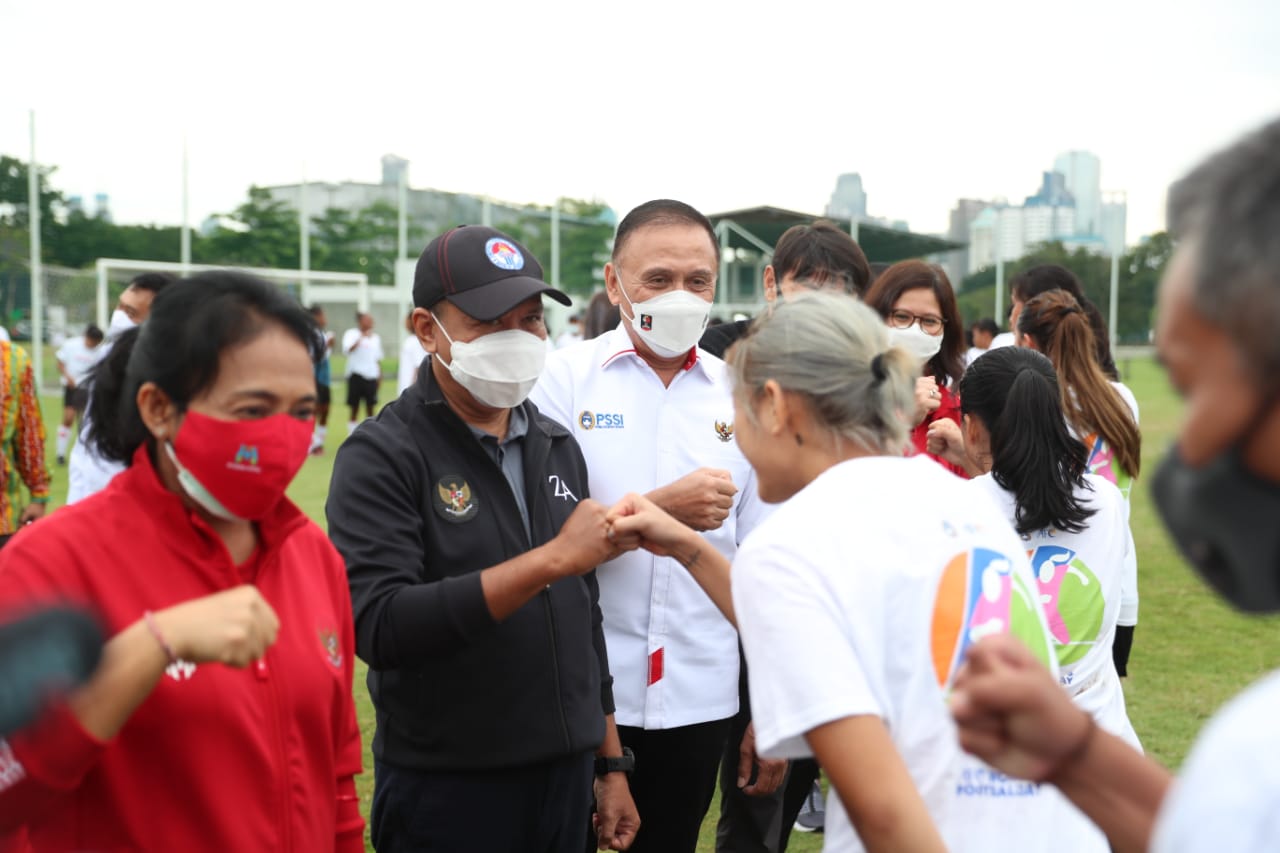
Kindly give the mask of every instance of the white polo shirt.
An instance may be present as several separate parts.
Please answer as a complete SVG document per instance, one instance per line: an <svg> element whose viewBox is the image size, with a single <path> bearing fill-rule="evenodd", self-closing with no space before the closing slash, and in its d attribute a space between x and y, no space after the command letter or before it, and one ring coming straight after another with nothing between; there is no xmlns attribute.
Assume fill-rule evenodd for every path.
<svg viewBox="0 0 1280 853"><path fill-rule="evenodd" d="M408 335L402 343L399 359L397 394L401 393L413 384L415 376L426 355L425 351L416 335Z"/></svg>
<svg viewBox="0 0 1280 853"><path fill-rule="evenodd" d="M379 363L384 356L381 339L376 331L364 337L357 328L348 330L343 335L342 348L347 360L347 376L356 375L369 379L379 379L381 372Z"/></svg>
<svg viewBox="0 0 1280 853"><path fill-rule="evenodd" d="M87 347L83 336L76 336L67 339L59 348L56 353L56 358L66 369L78 387L82 384L88 376L103 354L104 347L100 345L94 348ZM60 375L59 380L61 385L66 386L66 378Z"/></svg>
<svg viewBox="0 0 1280 853"><path fill-rule="evenodd" d="M629 492L646 493L704 467L728 470L738 490L728 519L716 530L702 534L709 544L731 561L739 544L769 510L757 495L754 473L732 438L733 407L725 363L699 348L667 387L635 351L622 326L606 334L549 354L543 375L530 398L541 411L569 428L581 447L588 466L591 497L609 507ZM738 649L736 632L690 575L677 561L636 550L600 566L597 571L618 724L653 729L664 729L728 718L737 712Z"/></svg>

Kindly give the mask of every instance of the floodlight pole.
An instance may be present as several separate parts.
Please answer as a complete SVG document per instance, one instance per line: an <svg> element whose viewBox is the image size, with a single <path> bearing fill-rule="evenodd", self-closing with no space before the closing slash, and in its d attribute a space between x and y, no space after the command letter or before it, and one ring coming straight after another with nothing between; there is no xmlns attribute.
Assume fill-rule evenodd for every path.
<svg viewBox="0 0 1280 853"><path fill-rule="evenodd" d="M189 187L188 178L189 172L188 145L186 136L184 134L182 148L182 227L180 241L180 261L182 265L184 276L189 275L189 268L191 261L191 240L189 220Z"/></svg>
<svg viewBox="0 0 1280 853"><path fill-rule="evenodd" d="M485 195L482 200L481 224L487 227L492 227L492 205L489 196Z"/></svg>
<svg viewBox="0 0 1280 853"><path fill-rule="evenodd" d="M397 259L402 260L408 259L407 214L407 175L405 169L400 169L398 177L398 216Z"/></svg>
<svg viewBox="0 0 1280 853"><path fill-rule="evenodd" d="M1118 294L1119 260L1118 247L1112 246L1110 270L1109 315L1108 320L1110 345L1113 351L1118 345Z"/></svg>
<svg viewBox="0 0 1280 853"><path fill-rule="evenodd" d="M40 197L39 192L39 176L36 155L36 121L34 108L30 112L30 155L28 175L30 250L30 279L32 319L32 359L36 389L40 389L42 377L43 314L42 281Z"/></svg>
<svg viewBox="0 0 1280 853"><path fill-rule="evenodd" d="M849 234L854 242L857 243L859 238L860 223L856 216L851 213L850 218Z"/></svg>
<svg viewBox="0 0 1280 853"><path fill-rule="evenodd" d="M550 225L551 233L551 283L553 287L560 289L560 254L561 250L560 243L560 201L557 197L551 209Z"/></svg>
<svg viewBox="0 0 1280 853"><path fill-rule="evenodd" d="M300 276L299 299L305 305L309 300L310 270L310 244L308 203L309 203L308 183L306 173L306 167L304 162L302 173L302 178L299 188L299 204L298 209L300 237Z"/></svg>
<svg viewBox="0 0 1280 853"><path fill-rule="evenodd" d="M993 235L996 263L996 277L994 303L995 319L997 326L1004 327L1003 303L1004 299L1004 265L1002 241L1002 218L1000 209L996 209L996 220ZM1011 328L1009 332L1015 332Z"/></svg>

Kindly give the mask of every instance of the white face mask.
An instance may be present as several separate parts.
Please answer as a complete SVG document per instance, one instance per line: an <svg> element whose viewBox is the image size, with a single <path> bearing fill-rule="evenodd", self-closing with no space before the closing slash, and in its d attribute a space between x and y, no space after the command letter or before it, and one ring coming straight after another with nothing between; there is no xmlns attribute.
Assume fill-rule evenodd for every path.
<svg viewBox="0 0 1280 853"><path fill-rule="evenodd" d="M905 329L889 327L889 342L891 346L899 347L906 350L915 356L922 362L927 362L940 351L944 335L933 336L925 333L920 327L917 321L909 327Z"/></svg>
<svg viewBox="0 0 1280 853"><path fill-rule="evenodd" d="M485 335L468 342L455 342L433 313L437 325L451 344L451 361L447 367L454 379L483 404L496 408L514 408L525 400L536 384L544 367L547 351L547 343L536 335L520 330L506 330Z"/></svg>
<svg viewBox="0 0 1280 853"><path fill-rule="evenodd" d="M124 332L139 325L133 321L122 309L116 308L112 313L106 335L107 340L112 340L118 337Z"/></svg>
<svg viewBox="0 0 1280 853"><path fill-rule="evenodd" d="M685 290L672 291L638 304L631 302L619 278L619 289L632 312L627 321L635 333L656 355L666 358L673 358L684 355L696 346L707 326L711 303Z"/></svg>

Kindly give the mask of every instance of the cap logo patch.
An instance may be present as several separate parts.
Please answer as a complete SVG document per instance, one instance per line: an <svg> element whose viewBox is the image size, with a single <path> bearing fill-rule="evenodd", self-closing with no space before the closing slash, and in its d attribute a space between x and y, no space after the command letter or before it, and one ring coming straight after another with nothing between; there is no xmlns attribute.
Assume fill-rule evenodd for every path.
<svg viewBox="0 0 1280 853"><path fill-rule="evenodd" d="M488 240L485 245L485 253L492 264L500 269L512 271L519 270L524 267L524 258L519 249L510 241L504 238L495 237Z"/></svg>

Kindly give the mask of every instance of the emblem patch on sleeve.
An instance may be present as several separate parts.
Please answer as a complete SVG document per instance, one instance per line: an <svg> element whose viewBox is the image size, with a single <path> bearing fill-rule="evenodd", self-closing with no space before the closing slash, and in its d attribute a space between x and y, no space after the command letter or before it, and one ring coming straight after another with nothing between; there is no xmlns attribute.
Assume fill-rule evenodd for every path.
<svg viewBox="0 0 1280 853"><path fill-rule="evenodd" d="M431 496L433 505L438 515L451 522L460 523L472 520L478 512L478 500L468 482L459 475L446 475L438 480Z"/></svg>

